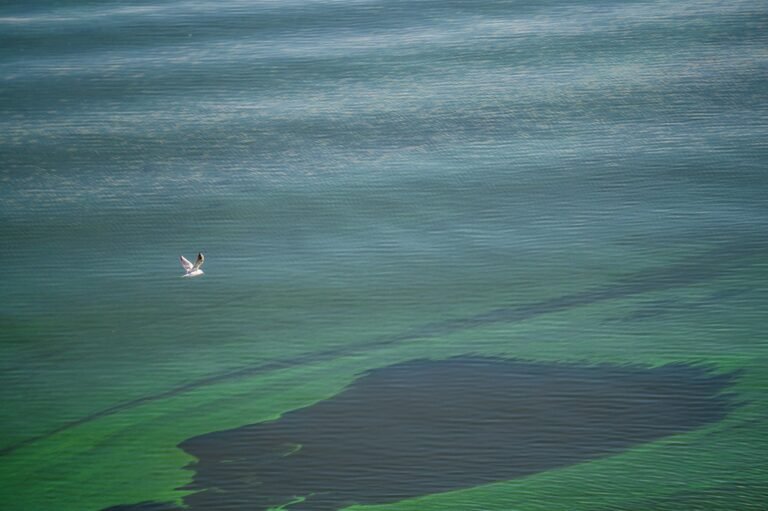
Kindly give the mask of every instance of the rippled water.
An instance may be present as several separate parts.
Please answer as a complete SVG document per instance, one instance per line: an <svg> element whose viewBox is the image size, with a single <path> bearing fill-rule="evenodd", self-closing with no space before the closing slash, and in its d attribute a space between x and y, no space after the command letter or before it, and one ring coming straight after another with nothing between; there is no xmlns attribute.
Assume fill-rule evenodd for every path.
<svg viewBox="0 0 768 511"><path fill-rule="evenodd" d="M765 324L768 233L768 9L761 1L584 2L332 0L99 2L4 2L0 10L0 335L0 508L15 510L95 510L150 501L146 508L196 502L192 490L195 458L178 446L208 434L263 424L337 399L363 383L363 374L415 360L481 357L531 362L533 367L676 367L684 375L729 375L728 394L734 405L726 416L683 433L652 434L669 416L643 422L645 440L607 456L489 481L467 472L466 482L421 494L382 484L387 502L349 499L359 510L759 509L768 494L768 438L762 425L768 415ZM192 258L199 250L207 255L203 278L180 279L179 253ZM529 399L492 394L478 418ZM337 435L317 435L329 458L342 451ZM245 505L221 488L217 511ZM308 495L296 493L273 505L309 506ZM376 469L371 456L360 455L361 471ZM441 474L412 474L415 487ZM484 388L476 378L466 378L468 390ZM435 445L442 445L441 429L432 425ZM585 376L585 394L600 387ZM566 399L547 413L581 402ZM648 393L647 400L661 404L661 394ZM403 399L412 380L403 377Z"/></svg>

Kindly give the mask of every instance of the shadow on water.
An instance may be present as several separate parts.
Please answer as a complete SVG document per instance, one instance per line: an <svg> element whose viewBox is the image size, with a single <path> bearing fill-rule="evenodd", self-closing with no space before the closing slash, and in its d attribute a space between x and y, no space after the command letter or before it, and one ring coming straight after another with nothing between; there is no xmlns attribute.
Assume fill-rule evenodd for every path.
<svg viewBox="0 0 768 511"><path fill-rule="evenodd" d="M399 334L375 338L352 345L341 346L215 374L157 393L122 402L67 423L44 434L35 436L1 449L0 456L9 454L22 447L50 437L68 429L148 403L178 395L213 384L257 375L310 363L324 362L342 356L419 339L433 337L496 323L512 323L527 320L546 314L559 312L608 300L625 298L647 292L663 290L693 284L726 275L738 267L737 263L745 264L756 255L764 253L767 247L764 239L745 238L739 242L724 243L708 251L670 266L638 272L603 287L565 295L538 302L511 307L501 307L473 316L425 324ZM238 296L222 302L219 306L238 301L242 298Z"/></svg>
<svg viewBox="0 0 768 511"><path fill-rule="evenodd" d="M653 368L631 366L536 363L480 357L458 357L442 361L416 360L368 372L335 397L285 414L278 420L198 436L181 443L181 447L200 461L191 466L197 472L184 503L190 510L264 510L292 502L290 510L332 511L351 505L395 502L407 498L507 480L614 454L639 444L696 428L723 419L736 404L724 391L737 375L710 374L706 368L679 364ZM146 502L138 506L117 506L110 511L166 511L174 508Z"/></svg>

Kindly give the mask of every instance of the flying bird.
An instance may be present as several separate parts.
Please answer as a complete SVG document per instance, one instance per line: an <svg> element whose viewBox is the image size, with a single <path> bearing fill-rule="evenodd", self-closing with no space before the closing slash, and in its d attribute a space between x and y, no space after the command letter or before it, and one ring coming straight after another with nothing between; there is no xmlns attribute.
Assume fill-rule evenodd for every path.
<svg viewBox="0 0 768 511"><path fill-rule="evenodd" d="M180 256L180 260L181 264L186 272L182 277L193 277L202 275L204 272L200 269L203 264L205 259L202 253L198 253L197 259L194 264L192 263L183 256L184 255Z"/></svg>

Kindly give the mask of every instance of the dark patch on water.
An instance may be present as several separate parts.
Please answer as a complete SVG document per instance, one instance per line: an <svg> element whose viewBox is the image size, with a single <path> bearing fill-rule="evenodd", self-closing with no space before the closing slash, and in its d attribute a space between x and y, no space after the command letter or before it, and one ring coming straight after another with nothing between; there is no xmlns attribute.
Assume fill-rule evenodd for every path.
<svg viewBox="0 0 768 511"><path fill-rule="evenodd" d="M289 412L277 420L199 436L183 442L181 447L200 461L192 466L197 475L188 489L199 490L184 500L191 510L264 510L294 501L290 510L332 511L355 503L368 504L394 502L407 498L506 480L621 452L635 445L689 430L723 419L735 404L723 391L736 376L714 374L701 367L678 364L652 368L619 366L534 363L485 358L465 357L440 361L416 360L370 371L338 395L309 407Z"/></svg>
<svg viewBox="0 0 768 511"><path fill-rule="evenodd" d="M671 298L652 300L640 305L632 312L620 317L607 319L604 323L646 321L678 316L685 313L702 312L706 313L716 310L729 302L740 299L749 290L741 288L737 289L725 289L710 293L703 298L694 300L688 299Z"/></svg>

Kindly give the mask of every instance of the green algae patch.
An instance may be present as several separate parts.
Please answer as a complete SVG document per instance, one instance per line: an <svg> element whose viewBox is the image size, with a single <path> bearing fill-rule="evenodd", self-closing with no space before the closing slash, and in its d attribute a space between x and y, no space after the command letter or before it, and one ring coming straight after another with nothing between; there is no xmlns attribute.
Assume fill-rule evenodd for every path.
<svg viewBox="0 0 768 511"><path fill-rule="evenodd" d="M216 429L278 418L283 411L309 405L337 393L354 378L356 369L344 369L343 364L326 364L325 367L310 366L298 367L251 378L221 383L153 402L79 425L25 446L5 456L0 472L4 485L0 492L0 507L7 509L51 509L79 511L104 508L123 502L179 502L190 491L179 489L190 482L192 473L184 468L195 459L175 446L184 440Z"/></svg>

